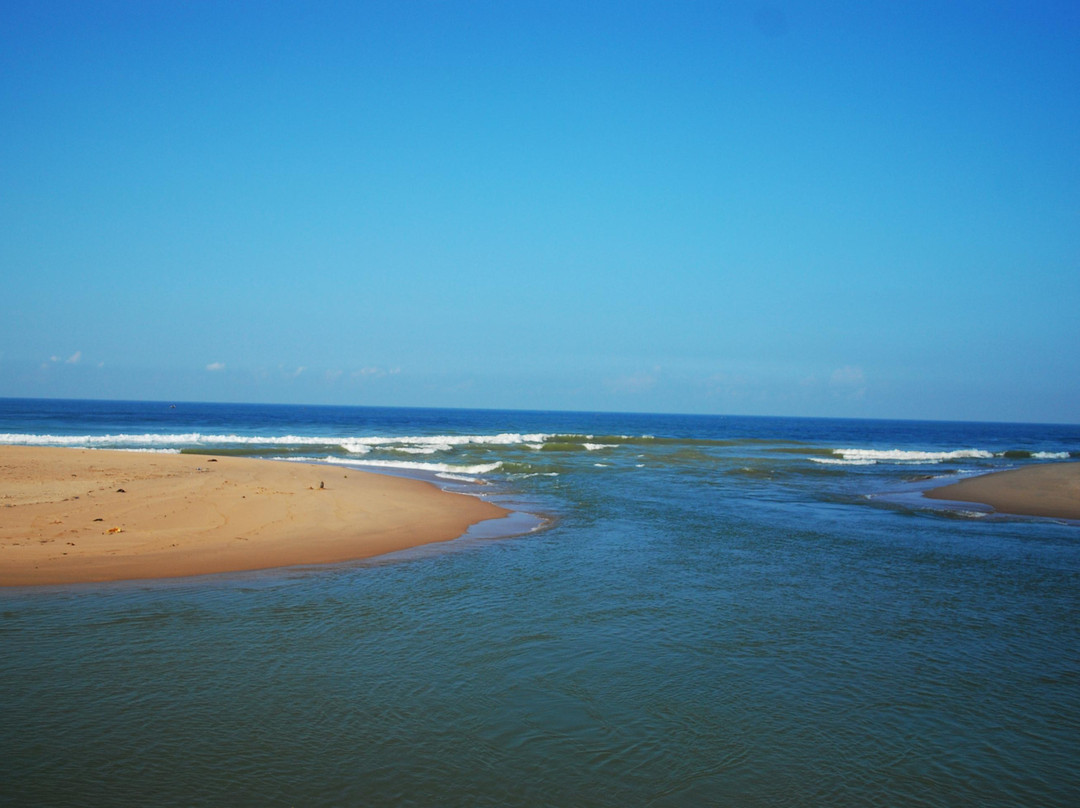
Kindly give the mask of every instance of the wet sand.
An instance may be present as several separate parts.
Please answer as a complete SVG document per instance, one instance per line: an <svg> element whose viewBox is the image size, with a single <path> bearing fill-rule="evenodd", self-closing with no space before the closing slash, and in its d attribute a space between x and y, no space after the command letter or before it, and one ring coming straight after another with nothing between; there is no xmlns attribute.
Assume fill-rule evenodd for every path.
<svg viewBox="0 0 1080 808"><path fill-rule="evenodd" d="M1036 465L975 477L925 492L925 496L935 499L987 504L1002 513L1080 520L1080 462L1061 462Z"/></svg>
<svg viewBox="0 0 1080 808"><path fill-rule="evenodd" d="M445 492L428 483L336 467L245 458L14 446L0 446L0 586L54 584L184 576L349 561L459 537L474 523L506 515L506 510L475 497Z"/></svg>

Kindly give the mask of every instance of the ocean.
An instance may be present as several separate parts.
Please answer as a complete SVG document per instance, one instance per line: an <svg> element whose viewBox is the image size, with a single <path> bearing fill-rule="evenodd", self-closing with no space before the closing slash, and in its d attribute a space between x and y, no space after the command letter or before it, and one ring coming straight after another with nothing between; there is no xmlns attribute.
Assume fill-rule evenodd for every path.
<svg viewBox="0 0 1080 808"><path fill-rule="evenodd" d="M503 504L521 513L509 538L478 529L455 541L352 563L197 578L0 590L0 804L36 806L248 805L469 806L1069 806L1080 804L1080 525L1059 520L999 516L980 506L923 499L925 488L987 471L1080 458L1080 426L383 408L0 399L0 443L217 453L335 464L418 477Z"/></svg>

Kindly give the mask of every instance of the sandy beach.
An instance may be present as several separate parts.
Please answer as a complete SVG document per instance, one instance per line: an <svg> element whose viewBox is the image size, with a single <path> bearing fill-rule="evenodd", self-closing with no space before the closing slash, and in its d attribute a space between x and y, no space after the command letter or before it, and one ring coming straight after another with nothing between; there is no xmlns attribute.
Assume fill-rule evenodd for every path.
<svg viewBox="0 0 1080 808"><path fill-rule="evenodd" d="M998 512L1015 514L1080 520L1080 462L1062 462L1037 465L975 477L925 492L925 496L935 499L980 503L993 507Z"/></svg>
<svg viewBox="0 0 1080 808"><path fill-rule="evenodd" d="M474 523L506 515L505 510L475 497L445 492L426 482L367 473L345 468L244 458L0 445L0 586L35 585L186 576L352 560L459 537Z"/></svg>

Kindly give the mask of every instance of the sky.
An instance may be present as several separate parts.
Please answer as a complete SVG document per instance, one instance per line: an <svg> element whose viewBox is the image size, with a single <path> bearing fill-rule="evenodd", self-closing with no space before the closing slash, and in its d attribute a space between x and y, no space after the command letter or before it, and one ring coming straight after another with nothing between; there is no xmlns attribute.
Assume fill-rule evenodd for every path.
<svg viewBox="0 0 1080 808"><path fill-rule="evenodd" d="M0 2L0 396L659 412L1080 423L1080 6L1074 2L386 2Z"/></svg>

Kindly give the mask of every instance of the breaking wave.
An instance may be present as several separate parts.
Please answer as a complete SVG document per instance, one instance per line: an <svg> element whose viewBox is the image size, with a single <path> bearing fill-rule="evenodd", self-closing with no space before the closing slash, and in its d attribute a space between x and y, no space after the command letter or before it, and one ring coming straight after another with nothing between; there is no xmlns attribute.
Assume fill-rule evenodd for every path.
<svg viewBox="0 0 1080 808"><path fill-rule="evenodd" d="M192 432L173 434L149 433L142 434L60 435L17 433L0 433L0 444L22 445L117 448L130 447L250 446L313 447L338 447L352 454L365 454L375 449L399 451L405 453L428 454L468 445L481 446L506 446L528 444L544 444L553 436L542 434L505 433L493 435L376 436L333 436L208 434ZM578 445L592 436L573 436L581 439Z"/></svg>
<svg viewBox="0 0 1080 808"><path fill-rule="evenodd" d="M846 465L872 465L880 463L909 464L935 464L964 459L990 459L996 456L993 452L977 449L966 449L940 452L896 449L886 450L862 449L833 449L832 453L833 457L809 457L812 462L823 464Z"/></svg>
<svg viewBox="0 0 1080 808"><path fill-rule="evenodd" d="M480 475L490 473L501 468L503 464L500 460L492 463L467 465L444 463L427 463L414 461L378 460L356 460L332 456L321 458L318 462L336 465L346 465L360 467L370 467L421 471L436 474ZM297 462L312 462L311 458L299 458L291 457L281 459Z"/></svg>
<svg viewBox="0 0 1080 808"><path fill-rule="evenodd" d="M587 463L593 468L634 463L634 467L722 469L726 466L749 467L760 461L762 453L769 453L769 474L839 472L841 468L885 464L918 466L973 461L976 468L991 459L1046 461L1080 457L1077 451L994 448L994 452L985 449L921 450L897 448L833 448L790 441L746 437L722 440L690 437L668 438L647 435L517 432L417 435L346 435L206 433L193 431L178 433L48 434L0 433L0 444L50 446L286 458L310 462L358 463L373 468L413 470L432 473L484 475L498 470L505 475L559 472L572 468L587 455L604 461Z"/></svg>

